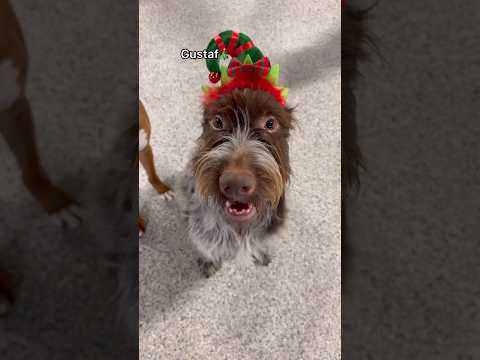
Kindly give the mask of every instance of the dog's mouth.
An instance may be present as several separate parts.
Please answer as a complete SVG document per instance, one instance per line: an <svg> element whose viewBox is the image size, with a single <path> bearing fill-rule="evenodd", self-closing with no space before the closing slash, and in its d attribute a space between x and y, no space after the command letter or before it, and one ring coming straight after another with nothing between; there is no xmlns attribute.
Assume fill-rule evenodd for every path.
<svg viewBox="0 0 480 360"><path fill-rule="evenodd" d="M228 218L238 222L243 222L252 219L256 212L256 209L253 203L247 202L247 203L235 201L227 200L225 202L225 212Z"/></svg>

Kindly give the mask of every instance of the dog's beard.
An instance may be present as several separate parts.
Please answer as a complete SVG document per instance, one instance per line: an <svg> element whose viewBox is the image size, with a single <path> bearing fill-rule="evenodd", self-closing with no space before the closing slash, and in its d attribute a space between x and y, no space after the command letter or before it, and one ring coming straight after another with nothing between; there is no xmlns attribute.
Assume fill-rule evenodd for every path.
<svg viewBox="0 0 480 360"><path fill-rule="evenodd" d="M221 219L240 235L245 236L249 234L261 233L270 228L270 227L277 216L277 208L268 203L264 204L261 210L257 210L255 217L249 222L230 222L225 213L225 206L224 201L220 200L213 196L206 198L200 195L208 208L209 208L211 216L204 216L202 220L209 222L208 224L204 224L206 229L212 229L218 226L218 219Z"/></svg>
<svg viewBox="0 0 480 360"><path fill-rule="evenodd" d="M240 157L248 164L248 168L255 175L257 183L257 190L254 196L248 202L254 207L256 212L254 221L248 224L262 223L271 216L277 207L284 193L285 183L277 160L279 157L275 147L257 138L247 125L241 128L237 128L232 134L224 136L221 141L217 141L218 145L208 150L199 149L201 155L194 164L194 172L196 180L196 190L208 203L210 207L217 210L222 216L226 216L227 199L223 196L219 188L219 178L225 165L232 159Z"/></svg>

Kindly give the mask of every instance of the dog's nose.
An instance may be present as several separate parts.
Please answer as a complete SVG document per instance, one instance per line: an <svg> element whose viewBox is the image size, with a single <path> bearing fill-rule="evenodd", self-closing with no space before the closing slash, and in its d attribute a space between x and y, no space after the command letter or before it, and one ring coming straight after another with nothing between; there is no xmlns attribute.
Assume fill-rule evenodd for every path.
<svg viewBox="0 0 480 360"><path fill-rule="evenodd" d="M254 175L249 172L243 171L225 171L220 177L219 181L220 189L223 195L233 200L240 200L253 194L255 190L256 184Z"/></svg>

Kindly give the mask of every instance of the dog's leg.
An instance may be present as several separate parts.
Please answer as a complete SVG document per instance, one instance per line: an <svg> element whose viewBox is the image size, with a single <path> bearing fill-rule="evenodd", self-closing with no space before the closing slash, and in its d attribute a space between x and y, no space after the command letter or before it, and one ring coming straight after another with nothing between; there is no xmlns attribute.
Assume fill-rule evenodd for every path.
<svg viewBox="0 0 480 360"><path fill-rule="evenodd" d="M139 236L140 238L145 232L145 228L146 226L145 221L141 215L138 219Z"/></svg>
<svg viewBox="0 0 480 360"><path fill-rule="evenodd" d="M140 161L146 172L148 177L149 181L159 194L165 194L169 192L170 188L165 184L161 181L156 172L155 168L153 152L151 146L147 145L140 153Z"/></svg>
<svg viewBox="0 0 480 360"><path fill-rule="evenodd" d="M208 242L201 236L197 234L190 232L190 237L197 251L199 256L197 260L197 263L202 274L207 278L213 276L221 267L221 258L212 253L212 248L206 245Z"/></svg>
<svg viewBox="0 0 480 360"><path fill-rule="evenodd" d="M206 278L213 276L222 266L222 255L217 248L209 246L207 241L203 238L191 233L190 237L193 241L193 243L198 252L199 256L197 260L198 265L201 272Z"/></svg>
<svg viewBox="0 0 480 360"><path fill-rule="evenodd" d="M17 160L22 173L22 178L25 185L35 198L49 214L58 213L63 209L73 204L72 198L51 182L41 164L38 155L34 138L33 122L29 102L25 97L20 97L12 107L0 113L0 132L5 139Z"/></svg>

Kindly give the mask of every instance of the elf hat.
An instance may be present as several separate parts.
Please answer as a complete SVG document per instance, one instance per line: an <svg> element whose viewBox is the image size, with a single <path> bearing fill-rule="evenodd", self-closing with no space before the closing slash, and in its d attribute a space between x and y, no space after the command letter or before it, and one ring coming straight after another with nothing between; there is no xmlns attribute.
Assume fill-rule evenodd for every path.
<svg viewBox="0 0 480 360"><path fill-rule="evenodd" d="M208 103L216 100L234 89L242 89L247 88L269 92L283 107L288 95L288 89L278 85L278 81L280 68L278 64L271 65L269 59L256 47L248 36L242 33L238 33L231 30L226 30L215 37L209 42L206 51L213 51L218 50L221 55L216 59L207 59L206 62L207 67L210 72L209 77L210 82L215 84L220 81L220 84L216 86L204 85L202 89L204 93L204 102ZM231 58L229 65L220 64L220 59L225 59L225 54L228 54Z"/></svg>

